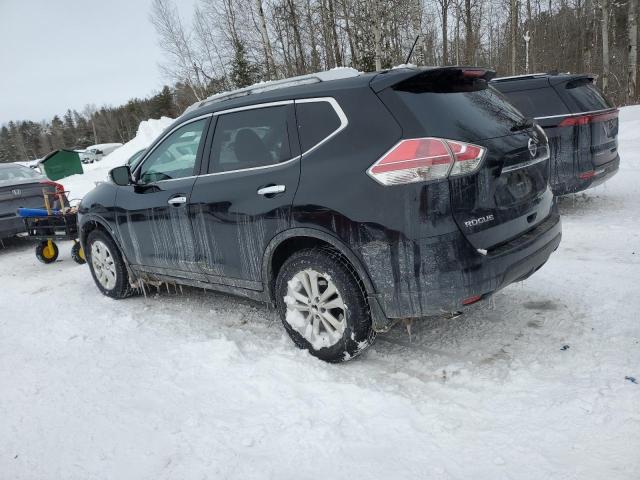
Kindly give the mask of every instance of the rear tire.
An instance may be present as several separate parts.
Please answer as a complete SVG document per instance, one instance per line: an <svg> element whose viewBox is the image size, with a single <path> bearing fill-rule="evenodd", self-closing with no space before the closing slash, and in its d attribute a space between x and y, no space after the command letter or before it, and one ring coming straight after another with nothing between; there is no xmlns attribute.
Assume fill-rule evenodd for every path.
<svg viewBox="0 0 640 480"><path fill-rule="evenodd" d="M375 339L371 316L362 285L352 268L337 251L326 249L307 249L295 253L285 262L278 274L275 287L277 307L285 329L294 342L299 348L308 350L311 354L327 362L338 363L353 359L369 347Z"/></svg>
<svg viewBox="0 0 640 480"><path fill-rule="evenodd" d="M59 251L57 245L52 240L50 247L48 241L42 241L37 245L36 250L36 256L39 261L43 263L48 264L55 262L59 255Z"/></svg>
<svg viewBox="0 0 640 480"><path fill-rule="evenodd" d="M99 290L105 295L115 299L122 299L131 296L133 291L130 285L129 275L125 264L121 254L117 246L111 237L102 230L93 230L89 235L86 242L86 249L85 253L89 267L95 283Z"/></svg>

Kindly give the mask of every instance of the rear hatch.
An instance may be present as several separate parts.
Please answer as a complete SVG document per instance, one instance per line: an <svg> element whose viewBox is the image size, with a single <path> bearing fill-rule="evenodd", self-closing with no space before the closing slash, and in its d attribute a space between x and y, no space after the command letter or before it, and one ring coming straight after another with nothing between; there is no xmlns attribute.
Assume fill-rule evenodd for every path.
<svg viewBox="0 0 640 480"><path fill-rule="evenodd" d="M372 86L402 127L405 140L433 137L479 146L485 149L481 164L470 173L448 177L453 215L461 231L475 248L488 250L521 235L543 221L548 215L552 206L552 194L548 186L549 177L548 144L542 129L533 125L498 92L487 84L494 72L452 67L426 70L415 70L398 82L372 82Z"/></svg>
<svg viewBox="0 0 640 480"><path fill-rule="evenodd" d="M578 77L574 76L569 79L553 78L552 83L553 87L568 107L571 114L559 117L544 118L540 120L541 124L546 127L556 127L561 129L559 133L564 137L569 137L576 142L578 151L589 156L590 163L595 168L615 160L617 156L618 112L593 83L593 77L587 76ZM586 164L585 168L591 166Z"/></svg>
<svg viewBox="0 0 640 480"><path fill-rule="evenodd" d="M32 182L30 183L13 183L10 185L0 183L0 219L11 217L15 217L17 213L17 209L21 207L30 208L40 208L44 206L43 193L43 189L44 185L38 182Z"/></svg>
<svg viewBox="0 0 640 480"><path fill-rule="evenodd" d="M26 167L15 164L3 165L0 169L0 220L17 216L17 209L21 207L30 208L39 208L44 206L43 188L49 192L55 192L55 185L45 179L38 173Z"/></svg>

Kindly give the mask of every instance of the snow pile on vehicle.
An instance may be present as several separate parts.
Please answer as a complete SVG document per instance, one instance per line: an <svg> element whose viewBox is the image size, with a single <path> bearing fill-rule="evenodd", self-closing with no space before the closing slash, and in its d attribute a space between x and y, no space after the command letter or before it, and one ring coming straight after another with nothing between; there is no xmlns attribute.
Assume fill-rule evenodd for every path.
<svg viewBox="0 0 640 480"><path fill-rule="evenodd" d="M147 147L174 121L166 116L159 119L151 119L141 122L138 128L136 136L131 140L105 157L101 161L91 164L83 165L84 174L75 175L65 178L60 181L70 193L69 198L73 200L76 199L81 199L84 195L95 187L96 182L107 181L108 172L113 168L125 164L130 157L138 151Z"/></svg>

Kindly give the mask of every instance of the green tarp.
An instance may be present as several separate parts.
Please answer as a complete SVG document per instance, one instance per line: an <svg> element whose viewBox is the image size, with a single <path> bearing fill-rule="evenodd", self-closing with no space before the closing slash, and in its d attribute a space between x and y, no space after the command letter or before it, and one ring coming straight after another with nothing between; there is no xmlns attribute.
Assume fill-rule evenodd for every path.
<svg viewBox="0 0 640 480"><path fill-rule="evenodd" d="M74 151L61 149L50 153L40 162L41 168L49 179L54 181L75 174L82 174L83 172L82 164L78 153Z"/></svg>

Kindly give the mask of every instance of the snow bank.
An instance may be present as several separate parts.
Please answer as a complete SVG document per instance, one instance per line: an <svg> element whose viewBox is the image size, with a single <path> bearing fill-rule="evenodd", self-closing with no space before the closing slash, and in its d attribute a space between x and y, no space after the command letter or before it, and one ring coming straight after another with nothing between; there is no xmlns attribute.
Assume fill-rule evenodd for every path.
<svg viewBox="0 0 640 480"><path fill-rule="evenodd" d="M80 199L95 186L96 182L105 181L110 170L115 167L125 164L128 159L135 153L149 146L174 120L165 116L159 119L152 119L141 122L138 128L136 136L131 140L105 157L101 161L91 164L83 165L84 174L80 175L75 175L65 178L60 181L66 189L70 191L70 199Z"/></svg>

